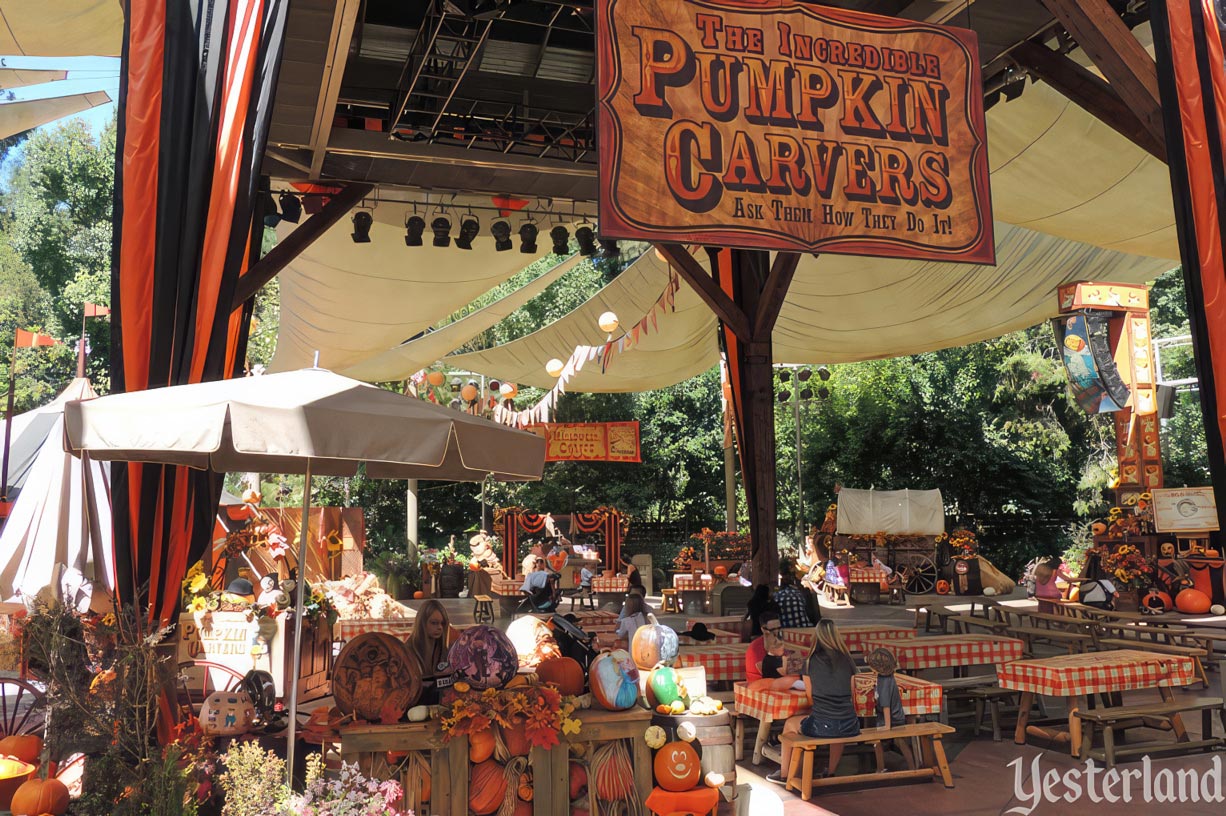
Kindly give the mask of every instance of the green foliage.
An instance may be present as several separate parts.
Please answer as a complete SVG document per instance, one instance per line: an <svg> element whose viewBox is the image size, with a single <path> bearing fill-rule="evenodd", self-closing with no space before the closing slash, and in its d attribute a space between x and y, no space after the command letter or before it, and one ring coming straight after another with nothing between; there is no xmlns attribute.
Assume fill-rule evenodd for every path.
<svg viewBox="0 0 1226 816"><path fill-rule="evenodd" d="M224 794L224 804L221 811L222 816L263 816L279 812L289 796L284 784L286 767L285 761L270 750L266 751L256 742L235 742L222 757L226 771L219 776L218 783Z"/></svg>

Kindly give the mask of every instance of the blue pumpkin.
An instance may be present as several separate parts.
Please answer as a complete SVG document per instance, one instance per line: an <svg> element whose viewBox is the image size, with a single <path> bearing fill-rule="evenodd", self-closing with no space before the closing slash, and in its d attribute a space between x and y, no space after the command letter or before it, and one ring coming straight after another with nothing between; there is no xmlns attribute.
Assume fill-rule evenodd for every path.
<svg viewBox="0 0 1226 816"><path fill-rule="evenodd" d="M478 625L466 630L456 639L449 651L448 661L455 674L455 679L467 682L475 689L502 688L514 678L518 670L518 656L515 647L504 633L489 625Z"/></svg>

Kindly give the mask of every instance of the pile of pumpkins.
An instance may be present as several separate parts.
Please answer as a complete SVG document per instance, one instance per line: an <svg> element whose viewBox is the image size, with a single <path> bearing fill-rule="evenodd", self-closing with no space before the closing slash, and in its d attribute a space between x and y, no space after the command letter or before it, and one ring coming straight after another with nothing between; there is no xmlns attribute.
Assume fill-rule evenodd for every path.
<svg viewBox="0 0 1226 816"><path fill-rule="evenodd" d="M36 735L11 735L0 740L0 810L9 810L13 816L60 816L66 812L69 804L69 790L63 782L53 777L42 779L35 775L42 759L43 739Z"/></svg>

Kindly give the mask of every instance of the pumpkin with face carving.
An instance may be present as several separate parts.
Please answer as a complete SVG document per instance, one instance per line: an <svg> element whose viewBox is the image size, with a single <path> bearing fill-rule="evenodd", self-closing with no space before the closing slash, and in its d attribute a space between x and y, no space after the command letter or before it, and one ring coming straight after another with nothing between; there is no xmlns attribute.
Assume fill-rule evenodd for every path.
<svg viewBox="0 0 1226 816"><path fill-rule="evenodd" d="M697 752L691 744L679 741L675 741L666 744L658 750L654 759L654 773L657 785L665 790L677 792L690 790L697 785L702 775L701 762Z"/></svg>

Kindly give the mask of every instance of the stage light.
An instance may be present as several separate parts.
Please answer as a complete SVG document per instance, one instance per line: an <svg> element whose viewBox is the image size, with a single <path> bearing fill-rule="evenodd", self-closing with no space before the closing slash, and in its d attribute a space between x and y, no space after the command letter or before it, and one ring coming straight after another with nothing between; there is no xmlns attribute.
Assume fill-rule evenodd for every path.
<svg viewBox="0 0 1226 816"><path fill-rule="evenodd" d="M521 242L520 251L525 254L533 254L537 252L537 246L536 242L538 234L538 229L533 222L525 222L519 229L519 234Z"/></svg>
<svg viewBox="0 0 1226 816"><path fill-rule="evenodd" d="M569 254L569 242L570 234L566 227L562 225L557 225L550 230L550 237L553 244L552 253L559 255L565 255Z"/></svg>
<svg viewBox="0 0 1226 816"><path fill-rule="evenodd" d="M594 232L591 227L585 226L581 226L576 231L575 235L579 248L579 254L583 256L592 256L597 252L595 244L596 239Z"/></svg>
<svg viewBox="0 0 1226 816"><path fill-rule="evenodd" d="M277 204L276 200L271 193L266 193L261 196L261 201L263 208L263 222L265 227L274 228L279 224L282 219L277 210Z"/></svg>
<svg viewBox="0 0 1226 816"><path fill-rule="evenodd" d="M411 247L423 246L423 235L426 225L424 219L417 215L413 215L406 220L405 225L406 230L405 239L405 245Z"/></svg>
<svg viewBox="0 0 1226 816"><path fill-rule="evenodd" d="M549 376L557 378L561 374L565 366L565 365L559 358L551 358L546 364L545 368Z"/></svg>
<svg viewBox="0 0 1226 816"><path fill-rule="evenodd" d="M459 231L459 235L455 242L457 248L464 250L472 250L472 242L478 235L480 231L480 222L476 217L469 215L462 219Z"/></svg>
<svg viewBox="0 0 1226 816"><path fill-rule="evenodd" d="M281 220L287 221L291 223L299 223L302 212L302 204L296 196L288 192L283 192L279 198L279 202L281 210Z"/></svg>
<svg viewBox="0 0 1226 816"><path fill-rule="evenodd" d="M512 249L513 243L510 237L511 229L510 224L504 220L494 221L491 227L491 233L495 240L495 249L500 252Z"/></svg>
<svg viewBox="0 0 1226 816"><path fill-rule="evenodd" d="M616 240L607 240L601 239L600 241L602 254L607 257L614 257L620 255L620 250Z"/></svg>
<svg viewBox="0 0 1226 816"><path fill-rule="evenodd" d="M789 401L791 397L791 392L786 390L781 390L778 394L778 401L781 403L785 403Z"/></svg>
<svg viewBox="0 0 1226 816"><path fill-rule="evenodd" d="M791 373L786 369L780 369L778 376L780 382L785 383L789 382L791 377Z"/></svg>
<svg viewBox="0 0 1226 816"><path fill-rule="evenodd" d="M813 391L807 387L800 391L799 396L801 400L809 400L813 398Z"/></svg>
<svg viewBox="0 0 1226 816"><path fill-rule="evenodd" d="M821 366L817 371L819 378L824 382L829 380L831 376L830 370L825 366Z"/></svg>
<svg viewBox="0 0 1226 816"><path fill-rule="evenodd" d="M450 246L451 242L450 232L451 226L450 220L444 216L440 215L432 220L431 224L431 228L433 235L432 245L436 247L445 247Z"/></svg>
<svg viewBox="0 0 1226 816"><path fill-rule="evenodd" d="M353 216L352 221L354 230L351 236L354 243L370 243L370 238L369 233L374 220L370 212L360 211Z"/></svg>
<svg viewBox="0 0 1226 816"><path fill-rule="evenodd" d="M612 334L619 326L619 320L616 314L611 311L608 311L600 315L598 322L600 329L608 334Z"/></svg>
<svg viewBox="0 0 1226 816"><path fill-rule="evenodd" d="M806 382L810 379L812 375L812 371L809 369L803 369L798 372L797 377L800 382Z"/></svg>

